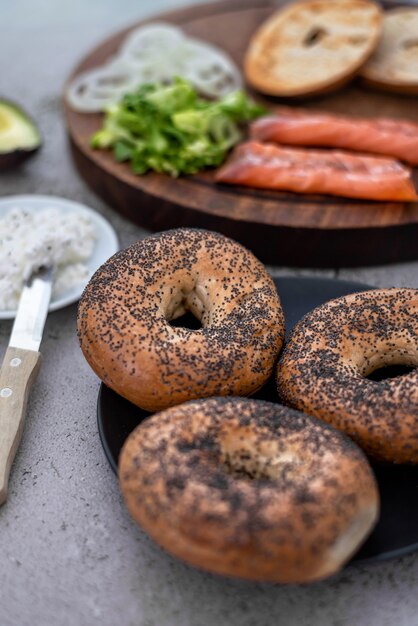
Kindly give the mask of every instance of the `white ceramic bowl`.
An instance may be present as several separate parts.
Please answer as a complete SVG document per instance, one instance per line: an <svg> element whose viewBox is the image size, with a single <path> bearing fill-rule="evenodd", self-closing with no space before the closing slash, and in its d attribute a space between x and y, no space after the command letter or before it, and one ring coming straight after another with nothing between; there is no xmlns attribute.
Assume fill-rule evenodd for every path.
<svg viewBox="0 0 418 626"><path fill-rule="evenodd" d="M89 274L86 280L59 297L51 300L49 311L54 311L78 301L88 281L98 267L102 264L119 249L117 236L113 228L108 221L95 211L79 203L59 197L38 195L17 195L0 198L0 219L13 207L20 207L34 212L53 207L66 212L82 212L90 217L96 231L97 237L92 256L85 262L89 270ZM0 310L0 319L11 319L15 317L16 311L6 310Z"/></svg>

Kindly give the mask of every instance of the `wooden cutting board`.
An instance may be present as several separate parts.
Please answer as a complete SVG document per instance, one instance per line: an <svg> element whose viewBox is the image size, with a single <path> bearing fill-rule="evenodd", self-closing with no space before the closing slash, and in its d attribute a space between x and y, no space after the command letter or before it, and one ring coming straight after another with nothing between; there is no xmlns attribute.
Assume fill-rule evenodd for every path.
<svg viewBox="0 0 418 626"><path fill-rule="evenodd" d="M328 267L365 265L418 259L418 203L386 203L259 190L215 184L212 172L174 179L168 176L153 173L135 177L127 164L117 164L109 152L92 150L89 145L90 136L101 126L102 116L98 114L81 114L73 111L64 103L65 114L72 152L79 173L91 188L116 210L138 224L155 231L180 226L193 226L217 230L240 241L254 251L264 262L298 266ZM194 7L160 15L141 23L165 20L181 26L186 33L211 42L227 51L240 67L252 32L285 0L228 0ZM397 96L371 91L356 81L332 94L315 99L299 101L298 106L358 116L387 116L418 121L418 102L416 97ZM70 78L87 69L100 65L116 51L127 32L139 24L134 25L106 40L88 55L77 67ZM279 101L264 99L252 92L260 100L270 108ZM418 184L418 170L413 174Z"/></svg>

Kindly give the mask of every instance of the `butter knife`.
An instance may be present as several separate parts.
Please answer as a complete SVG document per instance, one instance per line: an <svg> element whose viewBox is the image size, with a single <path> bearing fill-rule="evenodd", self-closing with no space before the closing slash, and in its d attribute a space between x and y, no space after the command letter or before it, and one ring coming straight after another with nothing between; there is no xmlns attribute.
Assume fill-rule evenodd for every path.
<svg viewBox="0 0 418 626"><path fill-rule="evenodd" d="M4 503L7 497L9 473L21 439L23 428L27 402L30 390L36 378L41 362L41 356L39 349L50 300L52 283L52 267L42 267L31 275L24 287L20 299L9 342L0 371L0 505Z"/></svg>

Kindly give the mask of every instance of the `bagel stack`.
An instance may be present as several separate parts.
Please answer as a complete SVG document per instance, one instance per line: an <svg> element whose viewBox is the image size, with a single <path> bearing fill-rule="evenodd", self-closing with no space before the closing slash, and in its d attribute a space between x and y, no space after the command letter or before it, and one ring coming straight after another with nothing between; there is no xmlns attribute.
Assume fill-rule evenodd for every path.
<svg viewBox="0 0 418 626"><path fill-rule="evenodd" d="M334 89L348 82L366 62L377 45L381 33L382 11L374 2L366 0L304 0L286 6L272 15L259 29L254 35L248 47L244 63L245 76L250 85L261 92L270 95L284 97L300 97L323 93Z"/></svg>
<svg viewBox="0 0 418 626"><path fill-rule="evenodd" d="M282 399L292 407L241 398L228 398L219 396L251 394L268 379L283 343L284 323L281 305L274 284L263 265L244 247L218 233L194 229L177 229L155 234L115 255L94 274L80 301L78 319L79 340L87 360L103 381L129 400L151 411L161 411L141 423L126 439L119 460L120 489L133 519L164 549L188 563L214 573L276 583L302 583L323 579L341 569L371 532L379 516L379 494L373 473L364 452L384 461L417 463L417 446L410 443L416 432L416 373L386 386L379 411L388 410L390 453L381 453L367 436L376 430L370 409L359 437L337 401L349 393L348 409L357 408L358 391L370 386L364 377L380 364L417 364L417 290L373 291L337 299L316 309L297 326L279 364L278 381ZM339 386L331 382L331 410L343 417L343 425L316 411L315 402L322 408L327 387L306 369L308 348L316 350L315 333L319 334L319 363L313 362L313 374L340 374ZM172 327L169 323L189 309L203 324L198 331ZM294 400L293 387L287 396L280 384L287 359L290 385L308 379L299 403ZM342 326L340 313L350 311L361 346L346 356L354 337L352 325ZM359 411L378 403L366 388ZM291 344L296 341L302 353L302 366L295 365ZM337 359L336 349L339 339L346 341L340 351L348 362ZM405 437L398 438L400 408ZM373 330L379 341L374 346L369 338ZM396 457L391 453L395 443L401 451ZM330 349L323 348L329 334ZM184 397L200 398L184 403ZM394 337L399 344L394 351Z"/></svg>

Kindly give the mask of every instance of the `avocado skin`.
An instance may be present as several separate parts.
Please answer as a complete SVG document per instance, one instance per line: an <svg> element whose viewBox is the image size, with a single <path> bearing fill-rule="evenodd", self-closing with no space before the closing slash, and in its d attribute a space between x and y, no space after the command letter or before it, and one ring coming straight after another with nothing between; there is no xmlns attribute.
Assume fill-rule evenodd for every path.
<svg viewBox="0 0 418 626"><path fill-rule="evenodd" d="M16 167L34 155L38 152L41 146L28 150L18 149L8 153L0 153L0 172L8 170Z"/></svg>
<svg viewBox="0 0 418 626"><path fill-rule="evenodd" d="M1 131L0 134L0 172L8 170L18 166L36 154L40 149L42 145L42 140L37 125L21 106L14 102L4 98L0 97L0 108L4 108L10 112L14 113L15 121L20 119L22 124L26 125L28 129L30 128L37 139L37 144L30 147L21 147L17 146L9 151L1 152Z"/></svg>

